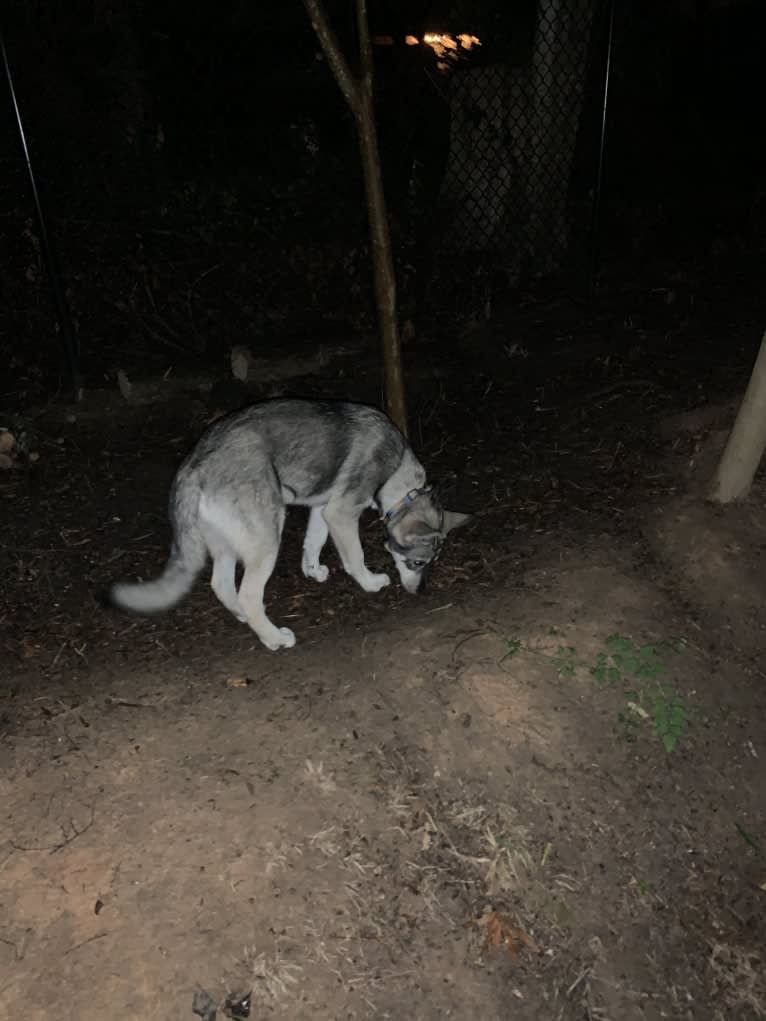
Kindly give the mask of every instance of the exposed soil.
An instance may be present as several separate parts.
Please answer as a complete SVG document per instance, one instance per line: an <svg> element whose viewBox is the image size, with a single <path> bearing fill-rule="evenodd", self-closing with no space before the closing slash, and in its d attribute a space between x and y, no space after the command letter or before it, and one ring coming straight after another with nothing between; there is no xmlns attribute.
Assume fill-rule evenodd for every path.
<svg viewBox="0 0 766 1021"><path fill-rule="evenodd" d="M207 1004L251 993L251 1017L353 1019L749 1019L766 1014L766 687L763 667L764 483L741 508L714 510L699 497L727 423L688 410L732 400L746 377L759 331L727 322L723 300L685 306L647 289L593 315L563 304L532 305L496 330L475 330L449 347L423 336L407 349L414 445L453 506L476 515L449 543L423 597L409 597L397 587L367 596L337 569L322 587L302 578L299 568L301 513L291 515L269 596L271 617L296 630L297 648L270 654L200 586L181 608L160 618L135 620L100 610L93 596L107 581L157 571L167 551L166 498L174 467L220 403L211 376L139 381L130 402L113 387L74 408L57 405L7 418L27 449L0 477L2 707L0 871L0 1014L13 1019L188 1019ZM354 360L284 385L282 390L378 400L376 351L359 343ZM375 570L386 562L373 518L363 538Z"/></svg>

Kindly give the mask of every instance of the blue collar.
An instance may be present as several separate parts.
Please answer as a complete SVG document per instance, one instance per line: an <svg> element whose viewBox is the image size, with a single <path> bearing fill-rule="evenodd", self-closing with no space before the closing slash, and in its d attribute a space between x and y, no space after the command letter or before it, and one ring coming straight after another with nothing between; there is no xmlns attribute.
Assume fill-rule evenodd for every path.
<svg viewBox="0 0 766 1021"><path fill-rule="evenodd" d="M430 491L431 487L427 486L419 489L413 489L407 492L403 498L402 498L380 517L387 525L406 508L406 507L420 496Z"/></svg>

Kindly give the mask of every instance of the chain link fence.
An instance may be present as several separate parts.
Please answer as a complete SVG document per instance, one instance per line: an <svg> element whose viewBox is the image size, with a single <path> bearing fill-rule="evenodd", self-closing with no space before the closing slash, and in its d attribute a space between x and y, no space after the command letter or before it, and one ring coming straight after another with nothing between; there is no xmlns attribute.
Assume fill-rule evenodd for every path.
<svg viewBox="0 0 766 1021"><path fill-rule="evenodd" d="M526 25L518 19L524 42L509 48L510 60L498 44L468 36L430 36L430 46L435 49L435 66L426 67L419 87L431 97L414 96L417 78L411 75L411 102L406 114L426 140L420 145L414 142L407 162L408 186L407 215L414 243L421 256L420 274L467 260L493 259L509 281L546 276L560 267L573 240L572 177L588 78L604 83L601 47L594 47L594 25L601 10L597 0L540 0L527 9ZM579 244L590 217L583 219L581 207L577 227ZM595 150L589 161L591 172L596 166ZM590 180L581 191L587 199ZM441 143L434 135L441 130ZM423 258L431 264L424 270Z"/></svg>
<svg viewBox="0 0 766 1021"><path fill-rule="evenodd" d="M156 315L158 305L176 322L174 336L187 334L191 293L213 304L246 311L236 332L277 319L287 331L321 308L357 323L372 315L367 228L356 133L330 72L313 54L316 43L306 21L302 46L293 51L294 22L286 21L272 48L294 55L293 64L260 62L245 88L232 91L233 77L223 73L215 46L232 37L233 24L223 24L217 43L190 29L171 52L153 48L143 21L125 37L136 45L130 61L102 63L102 46L84 13L66 38L90 47L77 71L69 58L75 44L55 50L65 56L49 67L27 55L48 52L43 34L17 35L11 51L18 73L21 108L27 113L32 152L51 224L51 240L63 248L67 287L53 273L60 320L65 318L61 296L69 295L77 330L85 336L119 335L121 325L105 330L119 288L127 289L139 325ZM512 285L558 270L568 253L586 251L597 135L578 144L588 162L575 218L571 182L584 111L593 122L604 73L603 0L519 0L494 7L484 23L444 25L444 34L426 33L403 14L398 33L376 39L376 89L381 152L404 316L421 307L474 310L496 274ZM48 315L41 224L36 223L16 131L6 102L6 143L0 150L6 181L0 192L6 258L0 261L0 286L11 292L9 337L20 333L16 320L28 324ZM257 300L243 302L237 293L220 299L221 278L233 286L240 275L257 283ZM135 95L122 87L143 88L141 103L94 106L90 94ZM210 238L232 263L224 274L208 275ZM195 241L188 265L174 248L184 232ZM125 285L124 276L151 279L153 290ZM257 103L259 131L240 130ZM104 344L84 348L83 361L104 357ZM116 256L107 259L106 237ZM99 27L109 37L111 21Z"/></svg>

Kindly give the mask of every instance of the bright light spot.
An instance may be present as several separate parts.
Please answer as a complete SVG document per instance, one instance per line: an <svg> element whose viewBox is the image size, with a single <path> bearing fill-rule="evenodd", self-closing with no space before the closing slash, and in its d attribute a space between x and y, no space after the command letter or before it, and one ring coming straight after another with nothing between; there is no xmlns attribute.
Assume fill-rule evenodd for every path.
<svg viewBox="0 0 766 1021"><path fill-rule="evenodd" d="M481 46L480 38L467 33L462 33L455 36L444 33L434 33L430 32L424 34L422 41L433 49L437 59L437 68L442 71L447 70L450 65L457 62L476 46ZM406 44L412 46L419 45L420 41L417 37L409 35L405 37Z"/></svg>

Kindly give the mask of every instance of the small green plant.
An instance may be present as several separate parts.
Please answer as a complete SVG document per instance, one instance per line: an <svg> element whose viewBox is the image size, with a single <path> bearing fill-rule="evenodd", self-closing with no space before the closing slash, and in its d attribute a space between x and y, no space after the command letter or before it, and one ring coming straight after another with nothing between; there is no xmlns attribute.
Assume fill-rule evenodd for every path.
<svg viewBox="0 0 766 1021"><path fill-rule="evenodd" d="M645 897L651 895L654 891L654 885L651 881L640 879L635 882L635 887L637 892L640 897Z"/></svg>
<svg viewBox="0 0 766 1021"><path fill-rule="evenodd" d="M653 733L662 741L665 750L669 753L674 750L688 723L687 713L684 703L675 691L667 686L658 686L657 690L650 698Z"/></svg>
<svg viewBox="0 0 766 1021"><path fill-rule="evenodd" d="M589 672L599 686L620 686L625 700L624 707L617 715L627 741L636 741L642 725L650 724L653 735L660 740L667 753L675 750L689 722L689 715L684 701L674 688L662 680L668 669L668 662L672 656L682 653L687 646L683 639L653 644L638 645L629 637L613 633L605 640L603 649L597 653ZM552 653L543 653L555 669L559 677L572 680L585 664L578 661L576 648L559 641ZM527 648L521 638L505 639L507 650L500 663ZM554 626L548 629L548 636L563 639L564 634Z"/></svg>
<svg viewBox="0 0 766 1021"><path fill-rule="evenodd" d="M518 638L506 639L507 651L504 658L514 656L522 650L523 646L522 640Z"/></svg>
<svg viewBox="0 0 766 1021"><path fill-rule="evenodd" d="M685 645L682 640L666 643L638 646L630 638L615 633L606 639L604 651L598 653L590 674L599 685L622 685L625 689L626 707L618 716L628 740L634 740L643 720L651 721L653 735L659 738L668 754L675 749L688 723L688 714L683 700L673 688L659 680L667 670L667 656L683 652Z"/></svg>
<svg viewBox="0 0 766 1021"><path fill-rule="evenodd" d="M559 676L569 679L574 677L577 669L576 652L575 648L571 646L566 646L559 644L551 658Z"/></svg>
<svg viewBox="0 0 766 1021"><path fill-rule="evenodd" d="M600 683L616 683L628 676L640 681L657 679L665 670L666 666L662 658L663 653L671 652L671 646L658 646L652 645L636 646L631 639L614 633L605 640L606 650L597 655L596 664L591 670L591 674Z"/></svg>
<svg viewBox="0 0 766 1021"><path fill-rule="evenodd" d="M610 663L610 657L608 653L604 652L597 653L596 662L590 672L599 685L615 684L621 681L623 676L621 670L615 665Z"/></svg>

